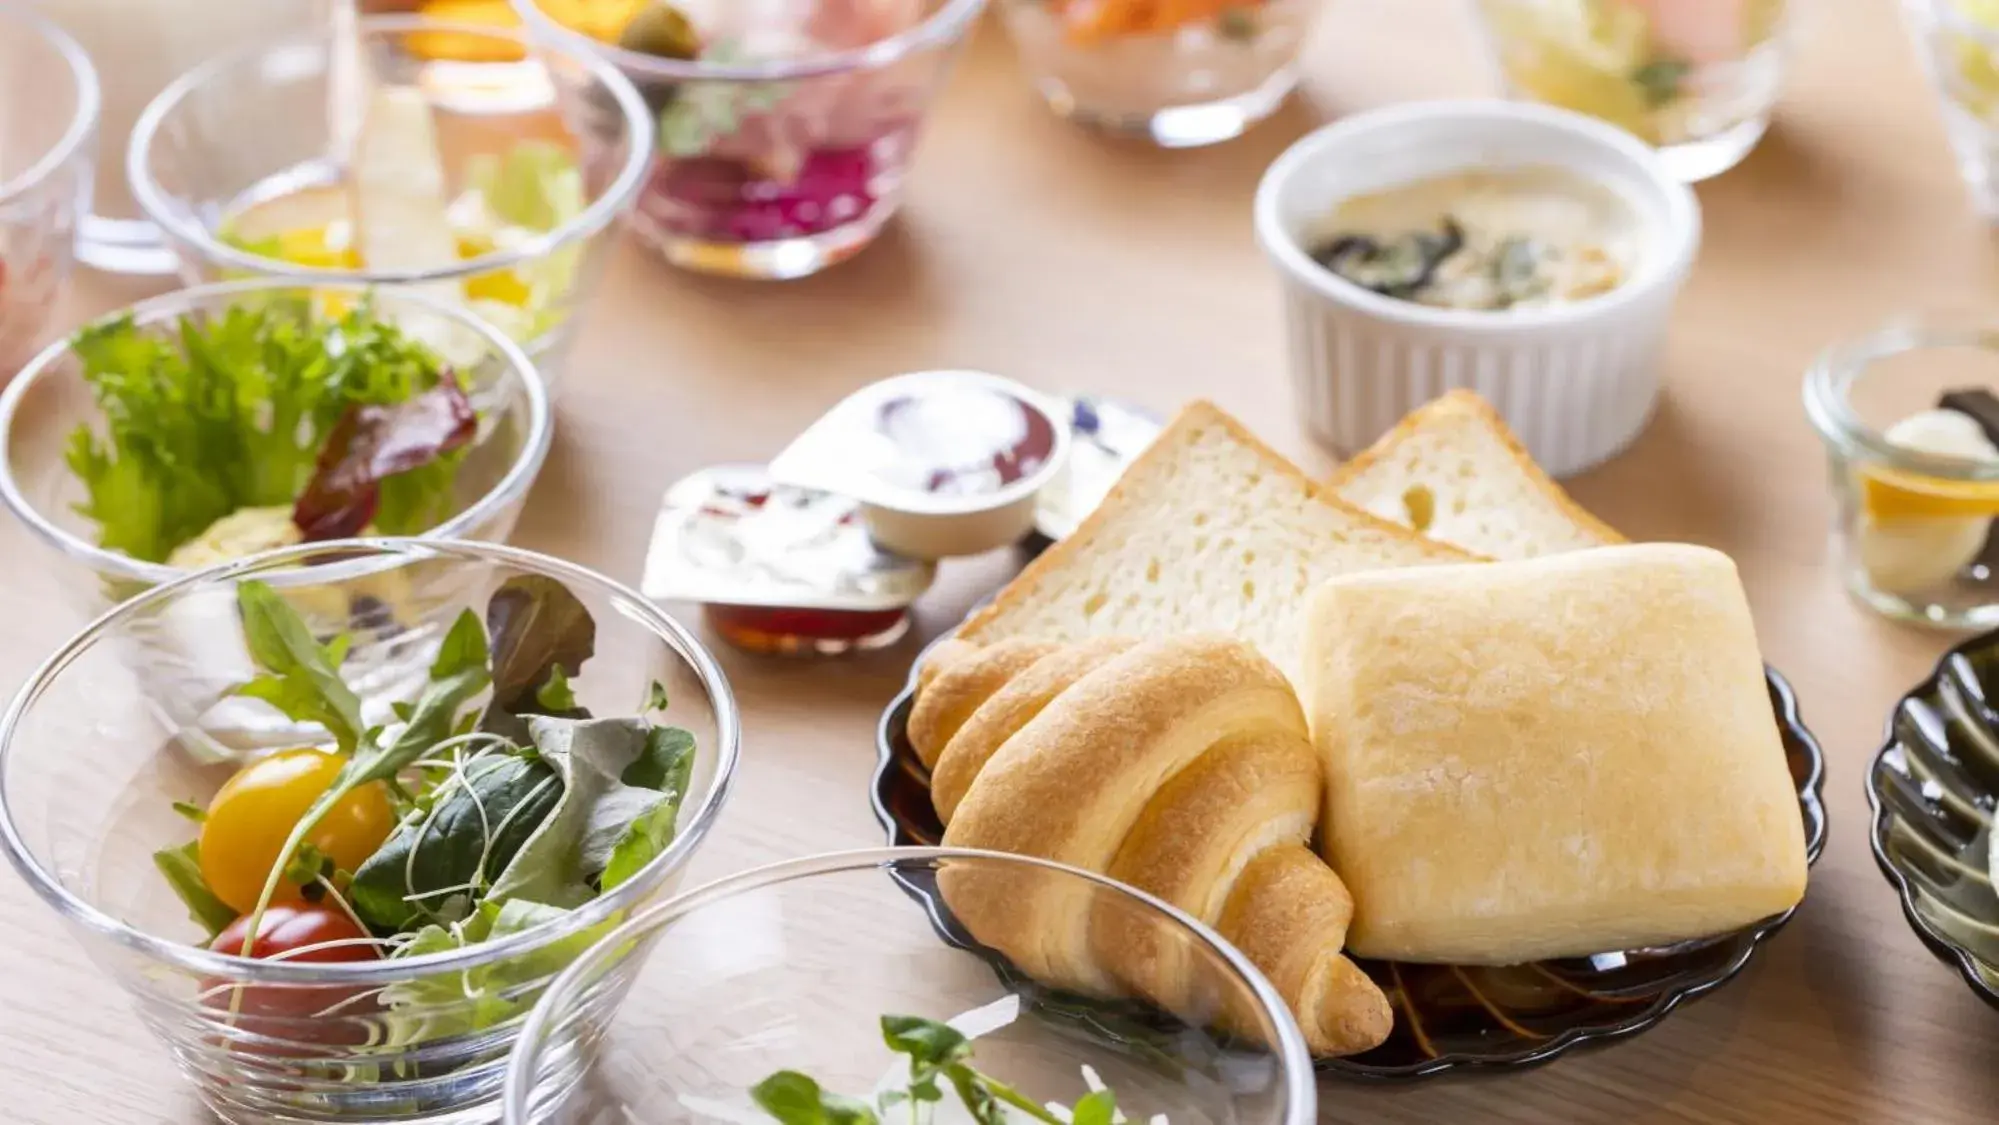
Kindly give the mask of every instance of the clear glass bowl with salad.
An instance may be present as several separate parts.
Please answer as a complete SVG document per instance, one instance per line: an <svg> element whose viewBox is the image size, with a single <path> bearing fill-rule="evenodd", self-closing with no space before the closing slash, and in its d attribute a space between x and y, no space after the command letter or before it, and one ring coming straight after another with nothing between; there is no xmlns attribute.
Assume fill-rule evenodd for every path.
<svg viewBox="0 0 1999 1125"><path fill-rule="evenodd" d="M795 278L815 273L867 247L898 209L926 113L948 74L958 46L986 0L513 0L529 27L556 42L609 59L636 84L653 118L658 151L629 223L641 239L675 264L698 271L754 279Z"/></svg>
<svg viewBox="0 0 1999 1125"><path fill-rule="evenodd" d="M1793 5L1783 0L1477 0L1488 43L1509 94L1586 113L1618 125L1658 148L1669 166L1683 181L1694 182L1725 172L1746 157L1765 133L1785 75Z"/></svg>
<svg viewBox="0 0 1999 1125"><path fill-rule="evenodd" d="M253 279L173 292L100 319L36 356L0 397L0 501L79 578L80 599L91 612L204 566L288 544L378 534L504 541L549 450L554 422L543 384L522 348L457 305L439 305L408 291L330 284L304 288L276 279ZM446 340L460 361L448 361L431 340Z"/></svg>
<svg viewBox="0 0 1999 1125"><path fill-rule="evenodd" d="M1907 0L1904 8L1941 103L1946 128L1962 174L1975 206L1985 217L1999 222L1999 0Z"/></svg>
<svg viewBox="0 0 1999 1125"><path fill-rule="evenodd" d="M741 729L730 690L716 663L689 631L634 591L572 564L498 545L360 539L303 546L193 574L128 601L63 646L29 680L0 719L0 849L130 998L135 1016L158 1037L223 1122L495 1122L508 1050L546 984L641 905L673 887L719 813L737 760ZM292 746L242 763L214 764L197 751L211 694L135 680L123 650L191 620L209 621L215 643L207 670L220 691L299 726Z"/></svg>
<svg viewBox="0 0 1999 1125"><path fill-rule="evenodd" d="M838 853L784 862L712 883L650 908L605 937L548 990L519 1037L504 1096L508 1125L1035 1125L1309 1125L1317 1119L1313 1072L1301 1031L1268 982L1236 949L1183 913L1115 881L1039 859L955 849L901 848ZM980 883L1066 903L1176 968L1183 987L1171 1012L1133 994L1079 997L1026 979L969 938L948 911L933 915L924 896Z"/></svg>
<svg viewBox="0 0 1999 1125"><path fill-rule="evenodd" d="M1192 0L1182 3L1159 3L1154 0L997 0L1017 49L1037 89L1058 115L1107 132L1143 137L1165 147L1194 147L1232 139L1276 111L1298 82L1295 64L1313 23L1328 0Z"/></svg>
<svg viewBox="0 0 1999 1125"><path fill-rule="evenodd" d="M276 276L303 282L338 280L401 288L464 306L528 349L552 384L610 242L605 233L642 185L653 133L645 105L618 70L587 52L529 45L521 29L459 24L406 15L364 18L354 39L341 39L331 28L223 54L177 79L149 106L133 132L129 160L134 195L177 253L188 283L243 276Z"/></svg>
<svg viewBox="0 0 1999 1125"><path fill-rule="evenodd" d="M53 23L31 11L0 6L0 384L4 384L42 341L44 329L69 285L77 223L88 210L100 103L98 82L90 62L76 42Z"/></svg>

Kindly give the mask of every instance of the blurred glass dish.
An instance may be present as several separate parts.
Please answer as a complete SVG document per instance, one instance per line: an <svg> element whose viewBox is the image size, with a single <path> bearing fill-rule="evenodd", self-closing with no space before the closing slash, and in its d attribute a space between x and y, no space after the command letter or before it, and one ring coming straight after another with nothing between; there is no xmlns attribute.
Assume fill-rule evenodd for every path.
<svg viewBox="0 0 1999 1125"><path fill-rule="evenodd" d="M1478 0L1477 11L1509 95L1577 110L1616 124L1658 148L1669 167L1686 183L1710 178L1735 166L1754 148L1768 126L1785 74L1791 12L1786 0L1718 0L1696 4L1678 0Z"/></svg>
<svg viewBox="0 0 1999 1125"><path fill-rule="evenodd" d="M950 69L956 49L986 0L783 0L749 4L733 0L685 0L677 5L621 0L590 9L562 0L514 0L529 28L566 48L607 58L636 85L657 120L658 152L630 222L643 241L676 265L703 272L757 279L802 278L865 249L897 210L925 115Z"/></svg>
<svg viewBox="0 0 1999 1125"><path fill-rule="evenodd" d="M322 18L322 0L143 0L27 0L75 37L98 68L102 92L102 115L92 156L98 172L77 224L77 257L90 267L115 273L154 275L173 273L175 259L156 226L146 219L130 190L125 156L133 127L145 107L169 82L189 68L227 49L310 27ZM0 67L0 74L13 74L12 68Z"/></svg>
<svg viewBox="0 0 1999 1125"><path fill-rule="evenodd" d="M790 861L731 877L658 905L606 937L551 988L524 1031L508 1074L508 1125L768 1121L750 1093L782 1070L809 1076L824 1092L892 1103L910 1072L883 1038L899 1016L952 1025L927 1037L941 1045L955 1033L971 1037L969 1066L1032 1101L1074 1105L1100 1085L1112 1091L1119 1120L1194 1125L1308 1125L1315 1120L1315 1098L1303 1036L1264 977L1208 929L1157 900L1098 876L1039 860L960 849L861 850ZM984 959L939 939L958 924L924 895L996 881L1062 893L1102 924L1122 924L1150 937L1190 984L1175 1015L1129 996L1130 1022L1078 1014L1063 992L1021 979L1001 980ZM961 1119L955 1093L934 1108L939 1122ZM1212 1029L1224 1017L1237 1035Z"/></svg>
<svg viewBox="0 0 1999 1125"><path fill-rule="evenodd" d="M1987 628L1999 621L1999 559L1989 547L1994 518L1999 518L1999 414L1989 434L1976 417L1949 408L1999 386L1999 334L1985 329L1899 325L1830 349L1806 373L1804 407L1826 448L1835 510L1832 538L1836 561L1849 591L1864 604L1897 620L1951 629Z"/></svg>
<svg viewBox="0 0 1999 1125"><path fill-rule="evenodd" d="M312 544L201 572L128 601L62 647L30 680L0 720L0 845L32 889L60 913L83 948L128 991L138 1018L163 1041L206 1103L226 1122L420 1122L464 1125L497 1120L506 1053L539 992L569 961L634 908L672 887L719 814L736 764L741 729L730 689L710 656L685 629L629 589L566 562L494 545L378 540ZM572 703L611 717L659 707L693 739L682 803L670 841L623 881L574 905L521 891L490 921L483 908L459 925L357 960L320 948L317 956L245 958L213 949L157 854L195 832L179 809L205 802L226 775L185 753L189 738L200 739L204 701L133 677L124 652L179 616L225 620L236 651L214 656L211 674L238 683L273 665L234 614L253 578L288 604L314 636L350 638L336 676L350 684L364 717L409 697L375 673L442 665L462 614L487 622L496 660L509 649L489 594L525 583L559 584L594 622L589 653L566 684ZM349 629L348 608L369 599L385 606L374 630ZM438 719L449 730L459 702L481 704L460 696ZM333 743L330 721L308 746ZM405 772L400 783L430 794Z"/></svg>
<svg viewBox="0 0 1999 1125"><path fill-rule="evenodd" d="M100 104L98 81L92 65L76 42L50 21L30 13L0 7L0 385L4 385L38 345L48 321L68 287L78 222L89 206Z"/></svg>
<svg viewBox="0 0 1999 1125"><path fill-rule="evenodd" d="M1053 109L1063 117L1106 132L1144 137L1164 147L1194 147L1232 139L1276 111L1297 83L1296 61L1324 0L1209 0L1188 4L1161 5L1140 0L999 0L1001 11L1032 82Z"/></svg>
<svg viewBox="0 0 1999 1125"><path fill-rule="evenodd" d="M166 232L188 283L257 275L307 282L330 280L411 289L437 300L461 302L528 349L552 385L603 264L605 231L637 194L650 151L651 131L643 102L616 69L584 52L538 47L530 58L524 31L387 15L360 22L363 81L349 82L330 28L211 59L178 79L146 110L133 134L130 163L134 192L148 216Z"/></svg>
<svg viewBox="0 0 1999 1125"><path fill-rule="evenodd" d="M1903 6L1918 49L1936 89L1946 127L1962 175L1975 206L1988 219L1999 220L1999 3L1994 0L1904 0Z"/></svg>

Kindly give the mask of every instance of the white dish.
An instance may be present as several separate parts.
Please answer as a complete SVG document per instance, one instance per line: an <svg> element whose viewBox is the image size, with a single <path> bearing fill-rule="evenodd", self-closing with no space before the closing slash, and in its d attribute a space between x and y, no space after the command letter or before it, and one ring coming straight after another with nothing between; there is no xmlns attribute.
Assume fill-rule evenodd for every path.
<svg viewBox="0 0 1999 1125"><path fill-rule="evenodd" d="M1657 399L1659 360L1672 304L1692 265L1702 232L1698 202L1649 147L1612 126L1554 107L1498 101L1440 101L1407 104L1357 115L1307 135L1271 164L1257 192L1254 215L1257 238L1283 279L1291 367L1302 417L1314 435L1344 457L1359 453L1412 410L1451 389L1473 389L1493 403L1539 464L1558 477L1580 472L1619 452L1643 429ZM1561 306L1493 311L1438 308L1382 296L1334 274L1311 258L1306 245L1339 203L1350 197L1463 171L1553 166L1604 185L1624 197L1645 234L1632 276L1605 295Z"/></svg>

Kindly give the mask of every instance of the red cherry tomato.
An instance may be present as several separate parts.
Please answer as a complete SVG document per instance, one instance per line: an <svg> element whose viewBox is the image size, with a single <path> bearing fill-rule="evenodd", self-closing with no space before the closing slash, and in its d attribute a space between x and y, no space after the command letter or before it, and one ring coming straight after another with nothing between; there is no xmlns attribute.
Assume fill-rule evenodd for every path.
<svg viewBox="0 0 1999 1125"><path fill-rule="evenodd" d="M223 981L209 981L203 993L206 1006L233 1011L241 1028L270 1040L319 1045L366 1042L368 1035L364 1020L374 1011L374 1004L356 999L370 989L343 985L252 984L230 989ZM247 955L253 959L305 963L345 963L374 961L382 956L380 948L365 940L369 935L342 911L324 907L283 904L270 907L264 913ZM243 957L249 919L245 915L210 942L212 951ZM275 1044L258 1049L271 1054L286 1053Z"/></svg>

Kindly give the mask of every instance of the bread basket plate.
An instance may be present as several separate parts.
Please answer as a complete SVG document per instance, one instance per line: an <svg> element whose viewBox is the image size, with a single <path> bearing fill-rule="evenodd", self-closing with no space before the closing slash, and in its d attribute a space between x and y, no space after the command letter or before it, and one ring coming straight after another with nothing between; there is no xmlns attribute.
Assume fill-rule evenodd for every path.
<svg viewBox="0 0 1999 1125"><path fill-rule="evenodd" d="M1513 1069L1546 1062L1579 1047L1633 1035L1657 1024L1675 1008L1724 984L1747 964L1760 944L1789 920L1790 911L1729 934L1658 949L1630 951L1504 968L1419 965L1360 960L1359 964L1392 998L1396 1027L1388 1042L1362 1055L1317 1060L1323 1075L1359 1080L1406 1081L1457 1071ZM891 703L878 727L878 765L873 779L872 808L894 847L938 844L943 832L931 803L928 774L906 735L916 687L912 679ZM1824 846L1828 822L1822 799L1824 754L1799 717L1795 694L1780 674L1766 668L1769 691L1798 795L1809 860L1815 863ZM1100 1034L1142 1039L1146 1014L1130 1003L1113 1004L1078 996L1054 1006ZM1011 986L1030 983L1003 956L972 941L931 887L904 883L932 917L941 938L985 957ZM1993 927L1993 947L1999 951L1999 926ZM1999 970L1987 970L1992 984L1999 984ZM1999 781L1999 755L1991 763Z"/></svg>
<svg viewBox="0 0 1999 1125"><path fill-rule="evenodd" d="M1940 959L1956 967L1970 987L1987 1002L1999 1008L1999 905L1988 860L1999 793L1999 668L1999 631L1968 640L1946 653L1930 676L1899 701L1888 722L1884 743L1868 772L1868 793L1873 814L1872 849L1881 870L1900 895L1904 913L1915 932Z"/></svg>

